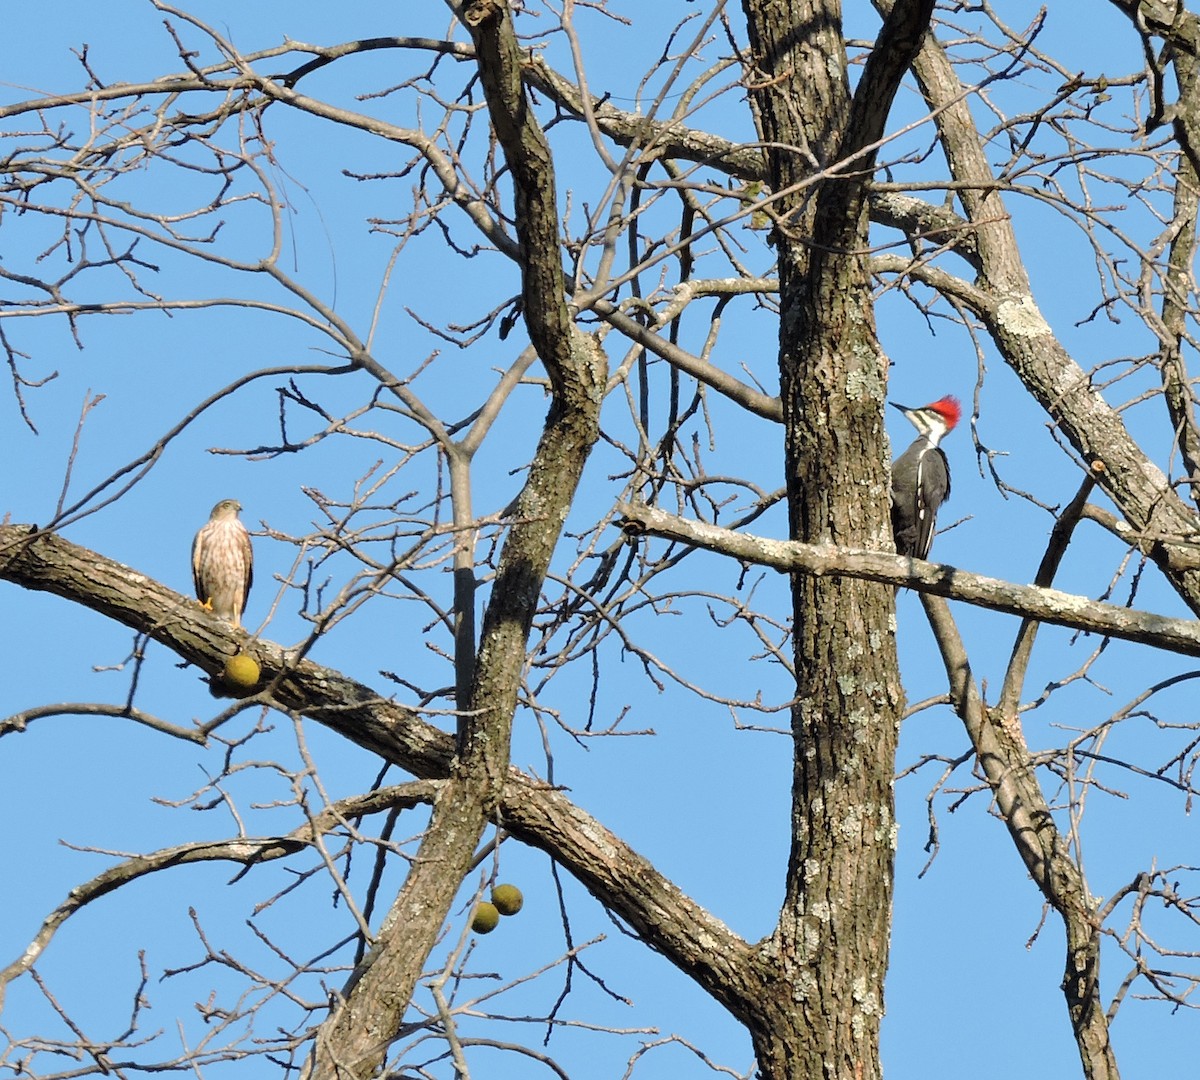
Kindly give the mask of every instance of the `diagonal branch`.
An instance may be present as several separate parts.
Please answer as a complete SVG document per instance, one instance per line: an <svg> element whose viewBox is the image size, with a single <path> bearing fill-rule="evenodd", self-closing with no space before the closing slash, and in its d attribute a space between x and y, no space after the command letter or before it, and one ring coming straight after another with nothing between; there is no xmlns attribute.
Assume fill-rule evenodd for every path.
<svg viewBox="0 0 1200 1080"><path fill-rule="evenodd" d="M1011 218L1006 213L987 154L962 85L946 52L930 34L926 36L912 66L922 92L934 114L942 143L967 218L975 225L980 274L973 290L973 305L1005 360L1061 430L1085 464L1096 471L1099 485L1118 507L1137 535L1141 546L1192 610L1200 613L1200 570L1186 552L1198 536L1195 514L1131 436L1119 415L1059 340L1039 310L1020 254ZM873 0L878 8L891 11L891 0Z"/></svg>
<svg viewBox="0 0 1200 1080"><path fill-rule="evenodd" d="M1176 138L1183 149L1174 178L1174 202L1172 220L1167 229L1169 253L1165 266L1160 320L1146 320L1161 342L1160 370L1166 404L1181 454L1185 474L1193 479L1200 475L1200 432L1197 428L1194 394L1184 354L1190 305L1198 219L1200 215L1200 175L1196 151L1200 144L1200 113L1196 93L1200 77L1200 17L1176 5L1154 0L1130 4L1129 0L1112 0L1115 5L1127 15L1142 38L1153 91L1152 114L1145 123L1148 131L1167 109L1162 100L1163 69L1168 61L1174 70L1178 87L1177 102L1170 106ZM1161 34L1170 47L1156 60L1150 40L1150 34ZM1187 494L1193 503L1200 501L1200 493L1193 484Z"/></svg>
<svg viewBox="0 0 1200 1080"><path fill-rule="evenodd" d="M307 1073L318 1080L362 1080L377 1075L400 1028L417 982L485 828L500 806L508 774L511 733L532 622L549 564L591 449L599 435L599 409L606 380L605 357L597 342L576 330L564 299L556 187L550 148L532 110L522 78L523 60L506 2L473 0L455 11L471 34L492 124L512 179L524 318L531 342L549 377L552 399L542 435L514 510L483 619L467 709L460 716L449 780L435 801L429 825L405 882L370 951L353 973L340 1002L318 1035ZM473 589L460 587L456 594L461 603L473 596Z"/></svg>
<svg viewBox="0 0 1200 1080"><path fill-rule="evenodd" d="M782 421L782 405L778 396L768 395L671 342L625 313L616 304L604 299L592 301L591 308L625 336L650 352L669 362L672 366L717 391L749 412L777 423ZM743 291L765 291L766 282L751 282Z"/></svg>
<svg viewBox="0 0 1200 1080"><path fill-rule="evenodd" d="M200 841L174 846L125 860L71 890L66 898L47 917L21 956L0 971L0 1012L8 984L30 969L44 952L57 932L66 921L89 904L143 877L173 867L216 861L235 862L247 868L294 854L312 846L316 838L340 827L347 818L364 816L394 809L409 808L432 800L437 788L436 782L418 781L388 787L343 799L327 807L310 821L285 835L269 837L245 837L216 841Z"/></svg>
<svg viewBox="0 0 1200 1080"><path fill-rule="evenodd" d="M841 157L850 158L882 139L896 92L915 55L927 28L935 5L933 0L897 0L886 14L883 25L868 57L852 98L849 117L840 152ZM867 173L875 161L873 151L861 163Z"/></svg>
<svg viewBox="0 0 1200 1080"><path fill-rule="evenodd" d="M208 674L216 674L239 647L260 662L266 698L279 709L310 718L371 753L421 779L443 780L450 775L455 740L395 700L330 668L297 658L270 641L255 640L202 610L198 604L134 570L54 534L42 533L27 525L0 525L0 579L30 590L54 593L146 634ZM758 990L749 976L748 943L682 891L638 853L560 791L509 766L498 811L507 832L546 853L593 892L599 901L634 929L648 943L734 1011Z"/></svg>
<svg viewBox="0 0 1200 1080"><path fill-rule="evenodd" d="M1058 517L1034 581L1035 586L1042 589L1049 588L1067 551L1076 526L1081 518L1088 499L1095 485L1095 476L1089 472L1076 495ZM1017 634L1003 684L998 709L1001 716L1016 717L1021 692L1040 625L1039 621L1025 617Z"/></svg>
<svg viewBox="0 0 1200 1080"><path fill-rule="evenodd" d="M1119 1076L1100 996L1100 923L1080 867L1072 859L1035 776L1019 727L1003 723L1004 719L981 700L964 647L945 600L925 594L922 601L943 658L955 707L963 722L996 801L996 805L1017 850L1037 887L1063 920L1067 940L1065 973L1062 985L1086 1076L1090 1080L1116 1080Z"/></svg>

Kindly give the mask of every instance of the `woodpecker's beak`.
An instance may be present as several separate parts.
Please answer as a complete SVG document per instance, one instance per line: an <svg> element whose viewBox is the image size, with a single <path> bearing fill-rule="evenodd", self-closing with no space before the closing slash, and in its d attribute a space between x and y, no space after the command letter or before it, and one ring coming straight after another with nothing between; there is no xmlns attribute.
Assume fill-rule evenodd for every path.
<svg viewBox="0 0 1200 1080"><path fill-rule="evenodd" d="M893 402L888 402L891 406L906 414L912 411L912 408Z"/></svg>

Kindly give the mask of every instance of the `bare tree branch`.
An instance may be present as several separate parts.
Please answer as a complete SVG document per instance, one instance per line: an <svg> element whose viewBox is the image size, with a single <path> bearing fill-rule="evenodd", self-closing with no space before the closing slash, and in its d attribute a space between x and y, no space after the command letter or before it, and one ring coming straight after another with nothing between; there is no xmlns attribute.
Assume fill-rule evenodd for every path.
<svg viewBox="0 0 1200 1080"><path fill-rule="evenodd" d="M1021 617L1136 642L1187 655L1200 656L1200 625L1195 620L1172 618L1106 604L1043 587L1018 585L948 566L880 552L767 539L678 517L647 506L624 504L619 510L636 531L704 548L785 573L835 574L909 588L921 593L942 596Z"/></svg>

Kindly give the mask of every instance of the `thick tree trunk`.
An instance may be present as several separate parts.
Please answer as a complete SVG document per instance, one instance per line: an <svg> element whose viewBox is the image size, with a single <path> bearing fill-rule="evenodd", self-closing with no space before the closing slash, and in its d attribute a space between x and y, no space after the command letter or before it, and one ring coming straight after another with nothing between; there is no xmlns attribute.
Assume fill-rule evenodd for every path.
<svg viewBox="0 0 1200 1080"><path fill-rule="evenodd" d="M897 83L929 17L932 3L910 5L886 26L852 99L838 3L833 0L744 0L755 70L750 73L774 192L783 196L776 240L780 255L780 363L791 537L800 541L886 549L890 548L888 450L882 420L888 364L877 342L867 267L866 185L875 156L864 148L879 137ZM764 1077L873 1079L880 1076L879 1035L889 943L895 831L892 780L902 693L895 654L893 590L847 579L797 575L793 580L794 644L798 685L792 720L795 739L792 836L785 903L776 932L762 949L763 978L770 981L760 1017L750 1023ZM810 178L822 169L828 174L816 185Z"/></svg>

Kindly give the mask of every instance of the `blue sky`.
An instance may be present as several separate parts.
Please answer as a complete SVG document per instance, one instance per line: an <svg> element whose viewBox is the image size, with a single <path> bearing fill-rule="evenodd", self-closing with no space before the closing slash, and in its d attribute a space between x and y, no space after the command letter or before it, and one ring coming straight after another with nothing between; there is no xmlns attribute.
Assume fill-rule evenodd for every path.
<svg viewBox="0 0 1200 1080"><path fill-rule="evenodd" d="M936 800L942 850L922 879L930 767L897 785L900 841L883 1061L890 1076L1065 1077L1079 1068L1060 992L1061 933L1052 917L1035 940L1042 902L981 792L951 813L948 795ZM655 734L577 742L553 731L555 780L713 912L752 941L770 931L783 892L791 749L782 734L736 730L729 709L668 684L661 692L615 646L605 651L597 727L630 709L622 727ZM11 393L0 394L0 452L12 463L0 488L0 515L38 524L52 517L83 401L104 394L85 421L70 487L76 496L149 447L196 401L241 373L263 366L332 363L326 338L290 320L226 311L87 318L78 350L61 322L11 319L27 377L59 376L25 395L38 434L23 425ZM221 748L205 751L111 718L44 719L0 745L0 808L12 872L0 878L0 965L19 954L45 912L112 858L59 844L125 852L233 833L229 814L173 808L221 768ZM257 461L244 452L279 439L275 377L211 409L171 445L161 462L119 502L70 526L64 535L188 593L190 539L217 498L237 496L252 529L302 535L316 516L311 488L340 499L387 454L381 443L342 437L296 455ZM195 905L217 946L272 963L244 926L255 904L288 880L277 864L229 886L229 868L189 868L136 884L71 920L38 968L92 1035L122 1031L144 947L156 1006L148 1025L173 1033L177 1014L199 1035L191 1001L235 985L217 970L159 985L158 975L202 956L187 909ZM395 239L368 231L364 218L406 213L413 179L367 185L342 173L398 168L408 153L271 108L264 124L274 143L274 180L289 197L287 269L365 334ZM499 256L453 259L433 228L406 248L381 303L376 355L402 375L439 353L413 387L447 417L466 416L521 347L495 337L460 352L413 320L466 323L518 290L510 268ZM744 1033L665 961L620 934L594 900L565 882L575 942L608 935L585 955L590 968L633 1005L618 1004L579 976L565 1014L591 1022L677 1033L743 1074L752 1064ZM52 701L122 701L129 688L130 633L59 599L2 586L6 644L0 655L0 715ZM69 48L83 45L102 79L144 79L179 68L173 45L149 3L120 0L105 6L51 2L14 21L0 44L3 101L78 87L82 79ZM998 577L1031 581L1052 521L1047 513L999 493L977 465L965 425L947 439L955 489L934 558ZM1026 200L1011 201L1040 307L1083 366L1152 349L1148 333L1131 321L1078 324L1096 303L1089 252L1056 214ZM1093 892L1104 896L1149 866L1195 862L1196 827L1178 791L1123 775L1111 781L1131 798L1093 794L1084 837ZM443 4L318 4L302 1L285 7L211 2L191 7L247 51L292 39L325 43L389 33L443 35L449 21ZM1007 481L1052 505L1068 502L1079 484L1034 405L988 349L977 430ZM634 620L639 639L717 694L781 702L788 689L748 636L713 632L702 599L680 601L681 616ZM957 325L927 322L893 291L879 303L880 337L893 362L892 398L915 405L952 391L970 403L978 374L972 343ZM425 632L429 612L398 599L370 605L319 643L313 657L392 693L380 670L444 679ZM1192 669L1187 661L1115 642L1090 673L1025 717L1031 748L1061 745L1067 729L1094 725L1156 679ZM475 946L472 967L514 979L563 953L557 900L545 857L507 843L500 875L525 889L526 910ZM665 4L657 19L624 2L640 33L583 12L591 84L623 104L661 48L661 31L693 5ZM1141 69L1139 42L1104 5L1090 5L1087 23L1062 4L1050 12L1040 45L1071 69L1120 75ZM533 387L515 398L477 463L476 511L494 514L512 498L541 420L542 393ZM1113 1030L1125 1077L1141 1080L1191 1050L1197 1020L1157 1004L1127 1002ZM711 400L717 438L705 468L779 486L781 434ZM151 645L140 677L138 705L178 724L207 719L218 708L197 676ZM283 595L264 636L291 644L307 633L293 594L280 590L296 550L265 534L256 540L257 583L246 621L256 627ZM769 311L731 304L713 361L775 387L774 323ZM394 58L382 54L350 59L313 78L306 90L410 124L402 95L365 104L353 96L399 82ZM266 931L301 956L335 936L328 881L316 881L261 916ZM911 701L943 693L945 679L915 596L898 598L900 656ZM615 1037L564 1030L548 1047L582 1080L617 1075L646 1034ZM1007 617L956 608L977 676L998 688L1017 624ZM311 725L303 733L332 798L366 788L379 763ZM293 827L291 812L264 804L291 798L278 774L250 765L228 783L254 834ZM1058 584L1097 596L1121 561L1123 549L1085 524ZM955 716L942 707L912 717L902 730L901 767L928 755L959 756L968 744ZM154 285L173 297L270 290L235 274L192 270L160 251ZM1025 697L1082 664L1096 642L1045 629ZM581 131L556 128L563 196L574 210L599 194ZM588 528L620 489L621 456L602 446L590 464L574 528ZM1137 718L1116 729L1107 745L1152 768L1185 739ZM0 223L6 269L35 274L39 224L7 214ZM588 665L555 678L544 700L577 727L589 698ZM47 1009L27 980L11 988L0 1025L13 1037L37 1028ZM680 570L679 587L733 591L740 569L697 554ZM632 1075L704 1075L708 1070L678 1045L652 1050ZM247 759L299 760L292 723L276 716ZM362 378L301 382L330 409L349 409L371 390ZM517 718L513 762L543 773L543 734L528 710ZM562 985L552 973L501 1005L506 1013L545 1011ZM992 88L1010 112L1041 98L1051 75ZM170 205L180 179L151 171L130 179L129 191ZM252 253L265 242L253 213L231 214L227 242ZM714 127L751 137L734 93L705 110ZM1166 722L1190 721L1195 696L1186 684L1154 704ZM1179 601L1146 574L1135 606L1181 615ZM753 572L759 603L779 614L788 608L783 581ZM420 458L388 489L429 488L434 463ZM400 441L414 437L411 424L376 412L363 425ZM1153 402L1131 412L1131 426L1165 444ZM699 311L684 320L681 345L699 350L709 326ZM997 4L1009 24L1024 27L1038 10L1030 3ZM771 266L761 235L742 232L754 269ZM854 33L875 32L865 4L847 5ZM897 449L912 437L899 414L887 419ZM740 713L741 722L786 727L786 716ZM1149 379L1137 375L1111 391L1116 404ZM434 568L425 580L448 601L449 576ZM336 559L323 568L335 589L351 569ZM1110 993L1126 970L1114 955L1104 973ZM754 529L781 536L780 515L766 516ZM611 401L605 419L620 431L621 403Z"/></svg>

